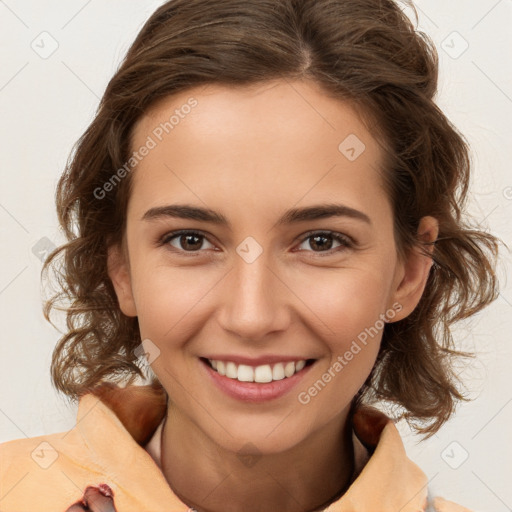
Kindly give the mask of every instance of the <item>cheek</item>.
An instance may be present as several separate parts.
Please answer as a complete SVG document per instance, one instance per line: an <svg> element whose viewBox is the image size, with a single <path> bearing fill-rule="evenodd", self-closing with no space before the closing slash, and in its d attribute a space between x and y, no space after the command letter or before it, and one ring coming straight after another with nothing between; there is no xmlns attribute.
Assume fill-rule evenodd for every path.
<svg viewBox="0 0 512 512"><path fill-rule="evenodd" d="M364 383L374 364L379 351L382 334L385 324L383 319L386 312L386 301L389 288L388 273L372 269L337 269L326 278L313 280L303 279L302 284L297 293L302 297L307 297L306 303L310 311L309 317L317 335L329 352L329 356L317 375L317 379L313 386L303 390L303 404L315 396L316 407L320 410L335 414L341 404L347 404Z"/></svg>
<svg viewBox="0 0 512 512"><path fill-rule="evenodd" d="M321 324L323 330L327 335L339 340L341 350L347 338L357 337L360 332L374 325L381 314L385 313L390 287L390 283L387 277L391 272L375 267L366 266L365 268L343 268L303 273L293 287L294 291L307 306Z"/></svg>
<svg viewBox="0 0 512 512"><path fill-rule="evenodd" d="M157 340L161 343L165 340L182 339L185 330L187 338L194 334L191 330L198 322L197 314L201 311L200 303L214 286L218 280L218 276L199 270L199 266L195 268L173 268L161 264L156 265L146 262L143 266L139 266L133 276L134 280L133 289L138 315L141 336Z"/></svg>

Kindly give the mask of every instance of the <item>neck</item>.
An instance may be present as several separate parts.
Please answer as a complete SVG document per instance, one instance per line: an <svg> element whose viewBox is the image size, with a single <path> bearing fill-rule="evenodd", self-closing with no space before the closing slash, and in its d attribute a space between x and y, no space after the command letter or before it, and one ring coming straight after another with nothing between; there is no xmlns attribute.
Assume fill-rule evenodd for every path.
<svg viewBox="0 0 512 512"><path fill-rule="evenodd" d="M183 417L179 412L168 409L162 432L161 463L163 473L174 492L185 504L199 512L254 512L264 510L278 510L282 512L317 511L339 498L350 484L354 469L351 422L348 409L317 431L311 434L299 444L284 452L267 454L243 454L223 449L187 418Z"/></svg>

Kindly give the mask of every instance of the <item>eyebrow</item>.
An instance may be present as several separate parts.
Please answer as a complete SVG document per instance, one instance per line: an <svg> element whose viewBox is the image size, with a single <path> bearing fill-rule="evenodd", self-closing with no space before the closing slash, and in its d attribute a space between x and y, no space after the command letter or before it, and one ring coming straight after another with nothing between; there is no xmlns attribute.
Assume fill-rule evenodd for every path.
<svg viewBox="0 0 512 512"><path fill-rule="evenodd" d="M365 213L350 207L340 204L320 204L306 207L289 209L279 218L275 225L279 226L295 224L296 223L336 217L346 217L362 221L370 225L372 224L371 219ZM184 204L165 205L164 206L154 207L145 212L141 220L150 221L170 217L208 222L218 225L230 228L230 223L225 216L211 209Z"/></svg>

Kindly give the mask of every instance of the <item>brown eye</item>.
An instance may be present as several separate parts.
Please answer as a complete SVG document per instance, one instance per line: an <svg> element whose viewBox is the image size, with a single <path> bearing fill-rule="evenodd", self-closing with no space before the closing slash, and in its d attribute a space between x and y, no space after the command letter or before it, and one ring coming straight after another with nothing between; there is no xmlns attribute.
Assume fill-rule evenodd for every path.
<svg viewBox="0 0 512 512"><path fill-rule="evenodd" d="M316 233L311 233L306 236L301 244L307 243L313 250L308 252L318 252L322 253L327 252L337 252L342 249L352 247L352 242L348 237L340 233L326 232L314 232ZM333 243L338 243L338 246L333 248Z"/></svg>
<svg viewBox="0 0 512 512"><path fill-rule="evenodd" d="M171 233L165 236L162 241L162 245L169 245L178 251L187 252L200 252L204 242L210 243L202 233L191 231L182 231Z"/></svg>

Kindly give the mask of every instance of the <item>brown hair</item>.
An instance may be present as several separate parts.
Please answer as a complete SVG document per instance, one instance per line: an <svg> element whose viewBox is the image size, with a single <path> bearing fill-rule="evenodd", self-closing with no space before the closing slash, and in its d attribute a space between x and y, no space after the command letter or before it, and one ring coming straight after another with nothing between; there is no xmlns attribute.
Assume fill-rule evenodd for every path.
<svg viewBox="0 0 512 512"><path fill-rule="evenodd" d="M106 89L94 119L75 146L56 190L57 215L68 241L52 253L43 267L44 273L59 254L63 256L62 267L56 271L60 291L45 302L44 313L49 322L52 308L66 310L67 330L55 348L51 367L53 386L75 400L101 381L132 380L142 375L134 350L141 342L137 318L126 317L120 310L115 292L107 273L107 246L122 243L132 174L128 173L103 199L95 195L130 158L133 125L158 99L203 84L213 83L231 86L246 86L271 80L304 79L320 85L327 95L351 102L370 126L387 157L385 184L393 206L397 249L402 258L412 247L422 247L415 234L421 217L430 214L439 220L440 232L433 251L434 262L420 303L406 319L385 325L379 356L370 375L355 398L356 403L387 401L404 409L402 414L420 432L431 436L452 415L457 401L466 399L457 388L452 358L469 354L455 350L450 330L452 323L473 315L497 297L497 282L494 269L499 240L462 219L470 176L470 160L467 142L434 103L438 74L438 57L433 42L416 28L399 6L391 0L172 0L159 7L144 25ZM70 303L60 309L56 304L64 299Z"/></svg>

